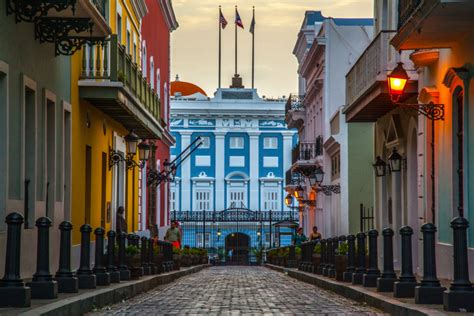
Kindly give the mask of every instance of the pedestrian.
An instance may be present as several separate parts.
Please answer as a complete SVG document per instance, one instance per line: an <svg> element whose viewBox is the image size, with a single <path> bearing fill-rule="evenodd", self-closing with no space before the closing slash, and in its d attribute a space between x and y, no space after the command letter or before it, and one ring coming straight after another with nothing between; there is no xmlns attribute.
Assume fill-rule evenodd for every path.
<svg viewBox="0 0 474 316"><path fill-rule="evenodd" d="M301 227L300 226L297 230L297 233L294 235L293 240L293 244L296 246L301 247L301 244L307 240L307 238L304 234L303 232L303 228Z"/></svg>
<svg viewBox="0 0 474 316"><path fill-rule="evenodd" d="M172 243L174 248L180 249L181 247L181 237L182 239L181 233L178 227L177 221L171 221L171 226L167 231L164 238L167 241Z"/></svg>
<svg viewBox="0 0 474 316"><path fill-rule="evenodd" d="M116 219L116 233L119 234L122 232L125 233L127 233L127 223L125 217L125 210L123 206L119 206L117 210Z"/></svg>
<svg viewBox="0 0 474 316"><path fill-rule="evenodd" d="M321 234L318 230L318 227L316 226L314 226L311 234L310 235L309 240L312 241L318 241L322 239L322 235Z"/></svg>

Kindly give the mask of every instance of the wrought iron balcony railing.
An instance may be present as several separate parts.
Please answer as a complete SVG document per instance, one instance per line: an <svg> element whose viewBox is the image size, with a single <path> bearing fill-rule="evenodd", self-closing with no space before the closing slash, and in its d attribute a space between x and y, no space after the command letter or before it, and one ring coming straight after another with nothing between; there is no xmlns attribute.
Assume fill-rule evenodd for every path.
<svg viewBox="0 0 474 316"><path fill-rule="evenodd" d="M425 0L399 0L399 11L398 9L399 15L398 26L399 28L404 25L413 14L420 6L424 1Z"/></svg>
<svg viewBox="0 0 474 316"><path fill-rule="evenodd" d="M292 111L298 111L303 109L304 107L304 100L305 96L303 95L291 94L288 99L285 108L285 113L287 113L291 110Z"/></svg>
<svg viewBox="0 0 474 316"><path fill-rule="evenodd" d="M86 80L92 80L98 82L113 82L122 83L124 88L128 90L155 119L159 122L161 121L160 112L160 101L158 96L143 76L140 68L133 60L132 56L127 53L125 47L118 43L117 35L111 35L110 40L103 45L87 45L82 48L82 64L81 79Z"/></svg>
<svg viewBox="0 0 474 316"><path fill-rule="evenodd" d="M315 142L300 142L293 148L292 153L292 162L295 163L298 161L304 160L306 161L315 159L323 154L323 140L322 136L318 136Z"/></svg>
<svg viewBox="0 0 474 316"><path fill-rule="evenodd" d="M94 5L104 18L106 18L106 12L107 4L106 0L90 0L93 5L94 3Z"/></svg>

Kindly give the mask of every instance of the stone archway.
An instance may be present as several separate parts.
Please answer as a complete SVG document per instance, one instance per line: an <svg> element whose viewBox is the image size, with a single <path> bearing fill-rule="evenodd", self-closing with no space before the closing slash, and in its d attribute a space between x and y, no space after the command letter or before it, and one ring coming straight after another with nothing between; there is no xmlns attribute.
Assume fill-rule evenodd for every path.
<svg viewBox="0 0 474 316"><path fill-rule="evenodd" d="M226 262L233 264L249 264L250 241L250 237L246 234L238 232L228 234L225 239Z"/></svg>

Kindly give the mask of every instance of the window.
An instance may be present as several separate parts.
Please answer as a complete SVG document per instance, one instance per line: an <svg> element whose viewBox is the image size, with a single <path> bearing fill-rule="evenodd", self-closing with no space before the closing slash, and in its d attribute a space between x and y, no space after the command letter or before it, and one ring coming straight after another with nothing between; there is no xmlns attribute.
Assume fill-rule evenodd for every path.
<svg viewBox="0 0 474 316"><path fill-rule="evenodd" d="M156 84L156 92L158 96L159 99L161 99L161 79L160 70L159 67L156 71L156 77L157 75ZM165 107L165 117L167 113L167 110Z"/></svg>
<svg viewBox="0 0 474 316"><path fill-rule="evenodd" d="M276 137L265 137L264 140L264 149L277 149L278 147L278 138Z"/></svg>
<svg viewBox="0 0 474 316"><path fill-rule="evenodd" d="M244 147L244 138L242 137L230 137L230 148L235 149L243 149Z"/></svg>
<svg viewBox="0 0 474 316"><path fill-rule="evenodd" d="M154 74L154 59L152 55L150 58L150 84L152 89L155 89L154 76L151 74Z"/></svg>
<svg viewBox="0 0 474 316"><path fill-rule="evenodd" d="M116 29L118 40L119 43L122 44L122 19L120 14L117 14L117 24Z"/></svg>
<svg viewBox="0 0 474 316"><path fill-rule="evenodd" d="M131 52L131 35L129 30L127 30L126 37L126 51L129 55Z"/></svg>
<svg viewBox="0 0 474 316"><path fill-rule="evenodd" d="M147 78L147 58L146 47L146 43L147 42L143 41L142 48L142 67L143 77Z"/></svg>
<svg viewBox="0 0 474 316"><path fill-rule="evenodd" d="M172 212L177 210L176 207L176 190L173 188L172 187L170 194L170 211Z"/></svg>
<svg viewBox="0 0 474 316"><path fill-rule="evenodd" d="M269 190L269 189L263 191L263 210L266 211L274 211L279 210L279 197L278 190L274 189Z"/></svg>
<svg viewBox="0 0 474 316"><path fill-rule="evenodd" d="M210 205L211 203L210 198L211 196L210 191L208 188L207 190L197 189L195 192L195 210L198 211L209 211L210 209Z"/></svg>
<svg viewBox="0 0 474 316"><path fill-rule="evenodd" d="M202 146L201 144L200 148L206 149L210 148L210 137L205 136L201 136Z"/></svg>
<svg viewBox="0 0 474 316"><path fill-rule="evenodd" d="M245 189L243 188L229 188L229 192L228 207L244 207L245 205Z"/></svg>
<svg viewBox="0 0 474 316"><path fill-rule="evenodd" d="M133 58L136 64L138 61L137 46L136 42L134 42L133 47Z"/></svg>
<svg viewBox="0 0 474 316"><path fill-rule="evenodd" d="M332 180L338 179L340 176L340 152L337 152L336 154L331 157L331 172Z"/></svg>
<svg viewBox="0 0 474 316"><path fill-rule="evenodd" d="M205 233L205 245L203 242L203 233L196 233L196 247L201 248L207 247L206 248L210 246L210 233Z"/></svg>

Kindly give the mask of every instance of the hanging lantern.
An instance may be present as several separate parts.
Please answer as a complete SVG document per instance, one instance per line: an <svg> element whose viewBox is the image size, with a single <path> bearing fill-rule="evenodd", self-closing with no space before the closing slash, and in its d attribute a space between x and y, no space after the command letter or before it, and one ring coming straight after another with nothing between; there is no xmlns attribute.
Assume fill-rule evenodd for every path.
<svg viewBox="0 0 474 316"><path fill-rule="evenodd" d="M399 62L398 64L387 77L388 87L389 92L392 102L397 103L399 100L401 95L404 93L407 81L408 81L409 77L407 73L403 67L403 63Z"/></svg>
<svg viewBox="0 0 474 316"><path fill-rule="evenodd" d="M381 177L385 176L386 172L386 165L385 161L382 160L380 156L377 156L375 163L373 165L376 176L377 177Z"/></svg>

